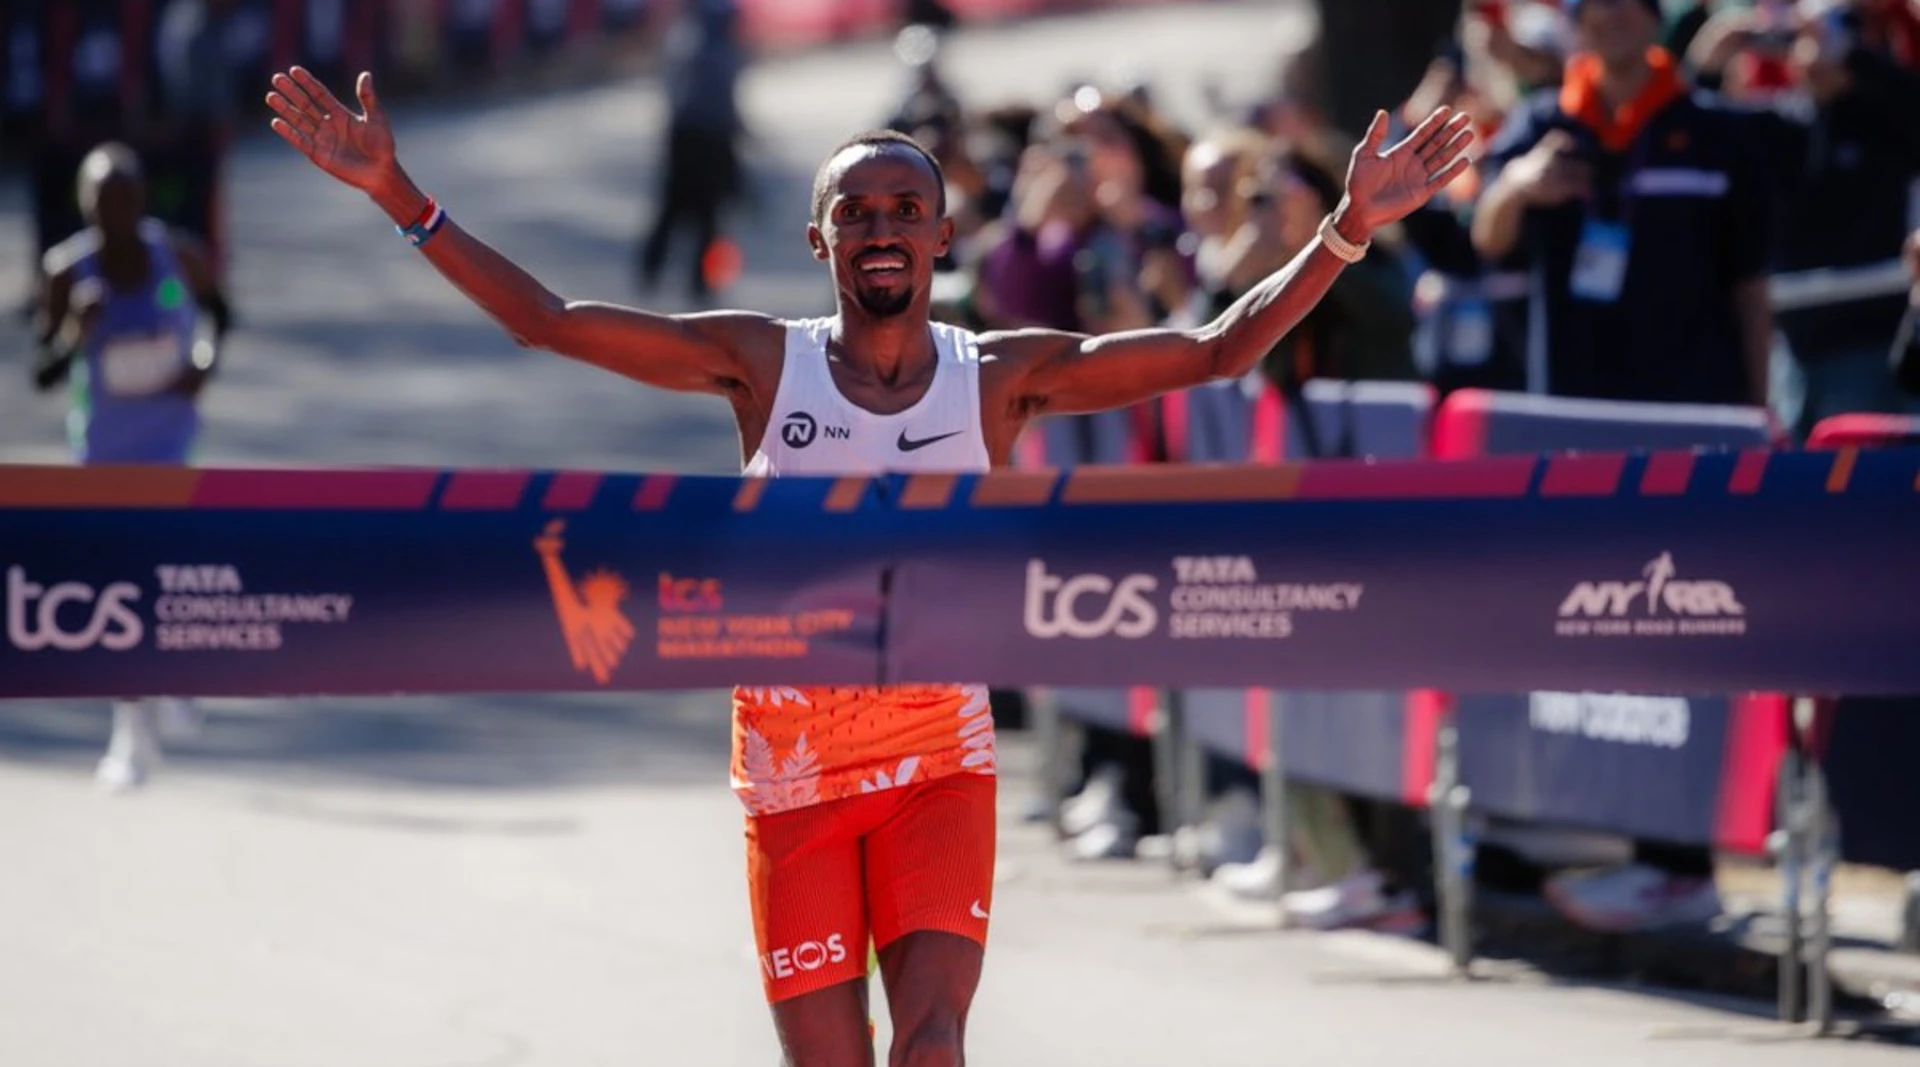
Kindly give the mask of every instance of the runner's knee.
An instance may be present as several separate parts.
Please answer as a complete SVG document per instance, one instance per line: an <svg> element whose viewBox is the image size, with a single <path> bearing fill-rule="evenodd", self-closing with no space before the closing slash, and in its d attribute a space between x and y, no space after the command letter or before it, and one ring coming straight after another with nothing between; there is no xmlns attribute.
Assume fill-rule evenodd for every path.
<svg viewBox="0 0 1920 1067"><path fill-rule="evenodd" d="M959 1067L963 1062L960 1027L957 1019L949 1017L923 1021L895 1040L889 1059L889 1067Z"/></svg>

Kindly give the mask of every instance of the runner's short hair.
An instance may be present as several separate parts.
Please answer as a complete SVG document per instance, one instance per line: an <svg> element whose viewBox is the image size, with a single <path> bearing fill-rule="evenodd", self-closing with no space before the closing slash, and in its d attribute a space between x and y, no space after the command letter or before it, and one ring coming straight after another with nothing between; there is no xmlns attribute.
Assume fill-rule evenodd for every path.
<svg viewBox="0 0 1920 1067"><path fill-rule="evenodd" d="M938 214L944 218L947 208L944 170L931 152L912 137L894 130L876 129L856 134L842 142L827 155L816 172L812 194L812 220L816 225L823 221L827 204L831 196L829 185L832 163L847 150L862 147L872 147L884 150L887 146L900 145L915 153L924 161L934 177L938 188Z"/></svg>

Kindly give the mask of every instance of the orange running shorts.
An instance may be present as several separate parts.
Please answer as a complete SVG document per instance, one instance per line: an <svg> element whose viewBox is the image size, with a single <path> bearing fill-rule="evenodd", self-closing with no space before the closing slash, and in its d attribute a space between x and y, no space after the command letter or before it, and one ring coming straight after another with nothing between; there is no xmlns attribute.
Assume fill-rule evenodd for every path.
<svg viewBox="0 0 1920 1067"><path fill-rule="evenodd" d="M868 940L882 950L908 932L941 931L966 937L984 946L991 907L996 839L996 777L962 773L768 815L747 817L748 876L757 948L767 997L771 1004L866 976Z"/></svg>

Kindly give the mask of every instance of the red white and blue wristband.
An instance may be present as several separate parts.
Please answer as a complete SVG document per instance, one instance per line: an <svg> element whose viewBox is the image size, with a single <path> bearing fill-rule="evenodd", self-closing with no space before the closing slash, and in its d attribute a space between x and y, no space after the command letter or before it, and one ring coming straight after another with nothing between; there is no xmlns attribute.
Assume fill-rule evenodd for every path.
<svg viewBox="0 0 1920 1067"><path fill-rule="evenodd" d="M410 225L403 227L396 226L397 232L416 248L423 246L445 223L447 216L435 199L429 196L421 213Z"/></svg>

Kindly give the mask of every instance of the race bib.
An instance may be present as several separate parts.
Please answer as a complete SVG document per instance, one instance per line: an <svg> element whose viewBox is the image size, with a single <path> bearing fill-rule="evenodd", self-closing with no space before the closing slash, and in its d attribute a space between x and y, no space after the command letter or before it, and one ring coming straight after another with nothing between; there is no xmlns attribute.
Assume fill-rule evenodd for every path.
<svg viewBox="0 0 1920 1067"><path fill-rule="evenodd" d="M165 391L178 380L185 367L186 353L178 338L170 335L117 338L104 345L100 355L101 387L107 395L124 398L144 397Z"/></svg>
<svg viewBox="0 0 1920 1067"><path fill-rule="evenodd" d="M1590 220L1585 223L1580 243L1575 253L1570 282L1571 292L1579 299L1603 303L1616 302L1621 294L1629 259L1630 239L1626 226L1616 223Z"/></svg>

